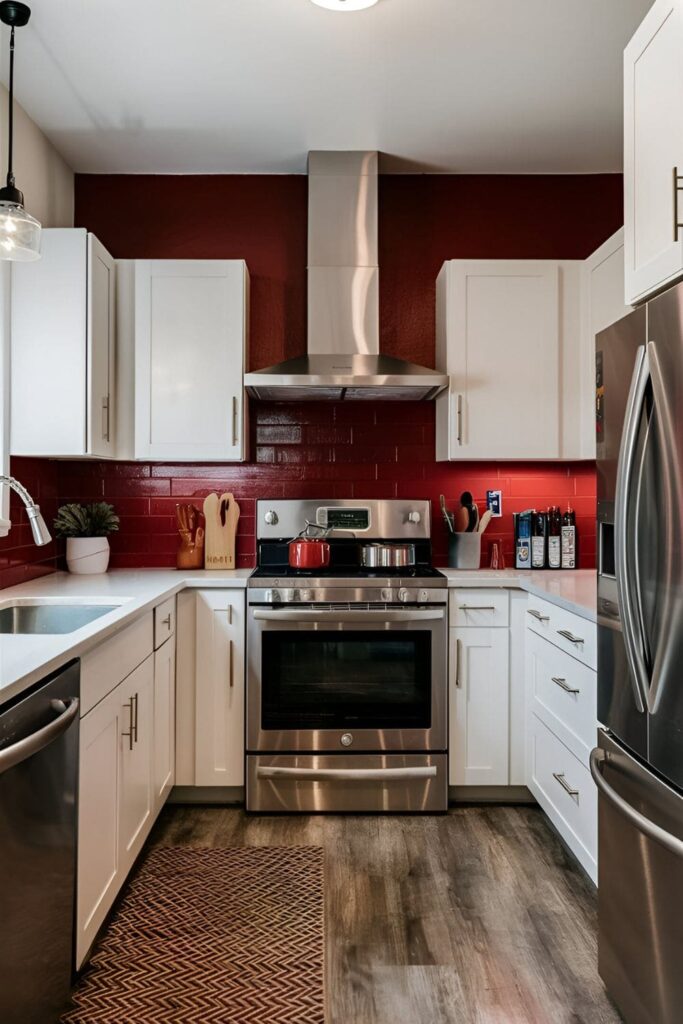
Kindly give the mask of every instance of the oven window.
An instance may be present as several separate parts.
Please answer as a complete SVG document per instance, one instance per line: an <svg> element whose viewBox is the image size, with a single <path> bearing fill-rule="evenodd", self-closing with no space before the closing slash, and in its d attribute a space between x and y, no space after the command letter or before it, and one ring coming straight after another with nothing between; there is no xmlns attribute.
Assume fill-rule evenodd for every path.
<svg viewBox="0 0 683 1024"><path fill-rule="evenodd" d="M262 728L267 730L358 728L379 729L409 728L428 729L431 725L431 632L424 630L380 634L358 631L301 633L278 630L262 634Z"/></svg>

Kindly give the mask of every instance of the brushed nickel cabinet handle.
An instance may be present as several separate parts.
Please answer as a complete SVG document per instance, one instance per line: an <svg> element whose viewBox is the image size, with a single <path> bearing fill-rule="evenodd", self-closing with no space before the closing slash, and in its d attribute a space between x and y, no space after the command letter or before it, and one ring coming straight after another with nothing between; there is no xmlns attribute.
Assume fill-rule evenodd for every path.
<svg viewBox="0 0 683 1024"><path fill-rule="evenodd" d="M467 612L468 611L495 611L497 606L487 605L489 606L479 605L481 606L468 605L459 605L459 610Z"/></svg>
<svg viewBox="0 0 683 1024"><path fill-rule="evenodd" d="M457 394L457 442L460 447L463 443L462 424L462 412L463 398L462 394Z"/></svg>
<svg viewBox="0 0 683 1024"><path fill-rule="evenodd" d="M234 655L233 642L231 639L229 642L229 661L230 665L229 674L229 685L231 689L234 687Z"/></svg>
<svg viewBox="0 0 683 1024"><path fill-rule="evenodd" d="M461 643L460 639L456 639L456 654L455 677L455 682L456 688L461 688L460 675L460 661Z"/></svg>
<svg viewBox="0 0 683 1024"><path fill-rule="evenodd" d="M568 630L556 630L557 634L573 644L578 646L584 644L584 639L575 636Z"/></svg>
<svg viewBox="0 0 683 1024"><path fill-rule="evenodd" d="M139 696L137 692L133 696L134 706L134 723L132 727L134 734L134 740L136 744L138 741L138 733L139 711Z"/></svg>
<svg viewBox="0 0 683 1024"><path fill-rule="evenodd" d="M233 609L232 605L228 605L228 625L232 626L233 614Z"/></svg>
<svg viewBox="0 0 683 1024"><path fill-rule="evenodd" d="M110 397L108 395L102 398L102 439L110 442Z"/></svg>
<svg viewBox="0 0 683 1024"><path fill-rule="evenodd" d="M535 618L540 622L544 622L549 621L550 617L548 615L544 615L536 609L527 609L527 614Z"/></svg>
<svg viewBox="0 0 683 1024"><path fill-rule="evenodd" d="M165 626L170 630L171 626L171 615L170 613L162 620L161 624Z"/></svg>
<svg viewBox="0 0 683 1024"><path fill-rule="evenodd" d="M678 166L673 166L673 196L674 222L673 226L674 230L674 241L679 242L679 231L683 226L679 219L679 193L683 187L683 176L679 175Z"/></svg>
<svg viewBox="0 0 683 1024"><path fill-rule="evenodd" d="M128 708L129 714L129 730L126 732L122 732L122 736L128 738L129 742L129 750L133 750L134 738L134 720L133 699L131 696L131 700L125 703L124 707Z"/></svg>
<svg viewBox="0 0 683 1024"><path fill-rule="evenodd" d="M569 694L579 694L580 690L569 686L564 678L552 676L551 679L554 683L564 691Z"/></svg>
<svg viewBox="0 0 683 1024"><path fill-rule="evenodd" d="M552 772L553 776L569 796L575 799L579 797L579 790L572 788L567 782L564 773L558 773ZM576 801L578 804L578 799Z"/></svg>
<svg viewBox="0 0 683 1024"><path fill-rule="evenodd" d="M234 447L238 444L237 429L237 398L233 395L232 402L232 446Z"/></svg>

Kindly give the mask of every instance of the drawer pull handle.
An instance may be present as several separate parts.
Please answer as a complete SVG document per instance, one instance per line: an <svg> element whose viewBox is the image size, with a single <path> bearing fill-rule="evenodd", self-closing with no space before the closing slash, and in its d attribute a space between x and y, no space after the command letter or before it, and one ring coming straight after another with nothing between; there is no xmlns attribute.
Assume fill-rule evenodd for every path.
<svg viewBox="0 0 683 1024"><path fill-rule="evenodd" d="M549 615L544 615L536 609L527 609L527 614L535 618L541 622L549 621Z"/></svg>
<svg viewBox="0 0 683 1024"><path fill-rule="evenodd" d="M673 227L674 241L678 243L680 229L683 228L683 224L679 220L679 193L683 188L683 176L679 174L678 166L674 166L673 171L673 190L674 222Z"/></svg>
<svg viewBox="0 0 683 1024"><path fill-rule="evenodd" d="M458 394L457 399L457 444L462 447L463 441L463 398L462 394Z"/></svg>
<svg viewBox="0 0 683 1024"><path fill-rule="evenodd" d="M487 606L476 606L464 604L459 606L459 610L466 612L471 611L496 611L496 606L491 605Z"/></svg>
<svg viewBox="0 0 683 1024"><path fill-rule="evenodd" d="M558 677L551 677L552 681L559 687L564 691L569 694L579 694L580 690L577 688L573 688L569 686L564 678Z"/></svg>
<svg viewBox="0 0 683 1024"><path fill-rule="evenodd" d="M460 677L460 665L461 643L460 639L456 639L456 653L455 676L455 684L456 688L460 688L461 684Z"/></svg>
<svg viewBox="0 0 683 1024"><path fill-rule="evenodd" d="M566 630L557 630L558 635L562 637L573 644L578 646L584 644L584 639L574 636L570 631Z"/></svg>
<svg viewBox="0 0 683 1024"><path fill-rule="evenodd" d="M163 619L161 624L165 626L170 630L171 626L171 615L170 613Z"/></svg>
<svg viewBox="0 0 683 1024"><path fill-rule="evenodd" d="M123 706L129 709L129 732L122 732L122 737L127 737L129 740L129 750L133 749L135 737L135 723L134 700L132 695L130 701Z"/></svg>
<svg viewBox="0 0 683 1024"><path fill-rule="evenodd" d="M553 773L553 776L569 796L573 798L578 804L579 790L573 788L567 783L564 773Z"/></svg>

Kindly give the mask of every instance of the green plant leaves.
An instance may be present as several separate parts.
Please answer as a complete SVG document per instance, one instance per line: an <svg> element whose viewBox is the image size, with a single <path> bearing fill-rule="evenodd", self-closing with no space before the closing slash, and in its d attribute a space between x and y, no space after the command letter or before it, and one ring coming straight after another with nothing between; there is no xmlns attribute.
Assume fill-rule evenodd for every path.
<svg viewBox="0 0 683 1024"><path fill-rule="evenodd" d="M120 521L114 510L113 506L105 502L96 502L88 505L83 505L76 503L71 503L61 506L54 521L54 529L57 536L62 537L102 537L118 531Z"/></svg>

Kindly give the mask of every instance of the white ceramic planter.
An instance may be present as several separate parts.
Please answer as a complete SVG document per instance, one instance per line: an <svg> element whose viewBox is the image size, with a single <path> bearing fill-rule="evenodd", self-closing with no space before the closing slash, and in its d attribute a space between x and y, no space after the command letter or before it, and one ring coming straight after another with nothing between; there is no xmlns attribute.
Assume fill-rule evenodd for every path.
<svg viewBox="0 0 683 1024"><path fill-rule="evenodd" d="M110 554L110 545L107 537L80 537L78 538L67 538L66 551L66 558L69 571L74 574L99 574L107 571Z"/></svg>

